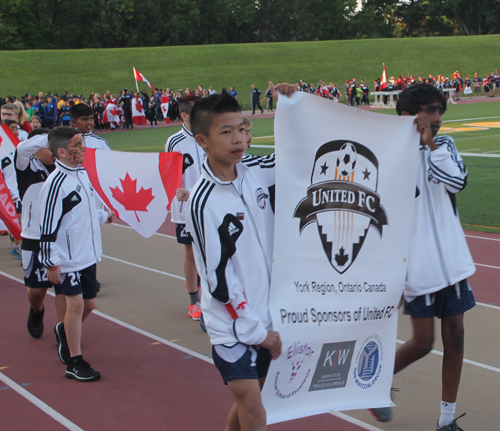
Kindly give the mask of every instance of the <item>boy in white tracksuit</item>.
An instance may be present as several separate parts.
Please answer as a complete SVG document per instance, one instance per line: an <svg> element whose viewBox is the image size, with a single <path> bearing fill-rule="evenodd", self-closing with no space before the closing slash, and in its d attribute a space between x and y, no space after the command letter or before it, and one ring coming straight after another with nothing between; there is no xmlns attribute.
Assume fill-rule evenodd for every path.
<svg viewBox="0 0 500 431"><path fill-rule="evenodd" d="M81 165L84 161L84 151L82 135L76 130L68 127L61 127L49 131L49 148L57 159L56 168L45 182L40 193L41 213L40 262L48 269L47 275L50 282L61 285L61 292L66 296L67 308L64 320L55 327L60 340L59 357L67 365L65 377L79 381L92 381L100 378L100 373L92 369L82 356L80 343L82 322L95 308L96 286L96 263L101 260L102 250L100 224L112 221L113 213L96 209L95 194L85 169Z"/></svg>
<svg viewBox="0 0 500 431"><path fill-rule="evenodd" d="M441 415L436 426L437 431L460 431L454 416L463 360L464 338L464 312L474 307L475 301L467 280L476 270L461 226L455 203L455 195L466 186L467 172L451 137L447 136L436 137L442 122L442 116L446 109L446 100L439 90L428 84L417 84L406 88L398 97L397 114L416 116L415 123L420 134L420 161L418 172L412 235L405 292L404 312L412 317L413 337L399 348L396 353L394 373L399 372L431 351L434 341L434 317L441 319L441 330L444 354L443 358ZM370 410L376 419L384 422L390 420L392 414L390 408Z"/></svg>
<svg viewBox="0 0 500 431"><path fill-rule="evenodd" d="M190 116L191 127L196 141L208 154L202 169L202 175L189 196L186 227L193 240L193 249L203 292L201 305L207 331L213 346L212 352L215 364L232 393L235 402L228 416L226 430L231 431L243 429L266 430L266 414L261 400L260 391L265 379L271 358L277 358L281 352L281 341L278 333L272 330L269 308L269 297L274 229L274 212L272 207L274 184L274 155L263 159L256 157L247 157L242 161L246 147L245 127L239 103L224 90L221 94L215 94L196 101Z"/></svg>

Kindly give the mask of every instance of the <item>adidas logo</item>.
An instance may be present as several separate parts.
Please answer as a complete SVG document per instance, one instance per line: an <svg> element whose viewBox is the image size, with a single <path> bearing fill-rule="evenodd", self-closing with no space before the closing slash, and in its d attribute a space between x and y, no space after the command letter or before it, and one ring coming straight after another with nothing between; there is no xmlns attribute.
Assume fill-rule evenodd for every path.
<svg viewBox="0 0 500 431"><path fill-rule="evenodd" d="M74 195L71 200L72 201L78 201L78 197L75 195Z"/></svg>
<svg viewBox="0 0 500 431"><path fill-rule="evenodd" d="M237 228L232 222L229 224L228 231L230 235L232 235L240 231L239 228Z"/></svg>

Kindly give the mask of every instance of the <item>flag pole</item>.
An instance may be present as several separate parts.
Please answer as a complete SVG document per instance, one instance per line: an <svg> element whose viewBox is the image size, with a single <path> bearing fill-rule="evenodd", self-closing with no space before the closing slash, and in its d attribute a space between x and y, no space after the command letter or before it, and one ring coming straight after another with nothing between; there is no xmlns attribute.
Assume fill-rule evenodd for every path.
<svg viewBox="0 0 500 431"><path fill-rule="evenodd" d="M137 92L139 92L137 79L136 74L135 66L134 68L133 66L134 77L136 85Z"/></svg>

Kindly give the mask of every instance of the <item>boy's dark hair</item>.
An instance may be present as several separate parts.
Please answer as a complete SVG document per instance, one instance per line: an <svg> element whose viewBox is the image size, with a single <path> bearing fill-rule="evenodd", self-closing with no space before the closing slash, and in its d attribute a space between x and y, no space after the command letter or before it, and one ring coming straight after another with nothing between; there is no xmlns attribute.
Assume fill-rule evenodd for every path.
<svg viewBox="0 0 500 431"><path fill-rule="evenodd" d="M38 128L30 131L28 135L28 139L30 139L35 136L49 133L50 129L46 128Z"/></svg>
<svg viewBox="0 0 500 431"><path fill-rule="evenodd" d="M398 102L397 100L396 110L399 116L406 111L411 115L415 115L422 111L422 107L426 105L437 103L441 104L443 113L446 111L447 103L445 98L441 91L438 90L434 85L422 83L420 84L415 84L405 88L398 96Z"/></svg>
<svg viewBox="0 0 500 431"><path fill-rule="evenodd" d="M237 101L224 88L220 94L214 94L201 99L197 100L194 105L190 115L190 124L191 130L194 136L200 133L206 136L209 136L209 130L213 122L213 116L231 112L241 113L241 107Z"/></svg>
<svg viewBox="0 0 500 431"><path fill-rule="evenodd" d="M9 119L6 119L1 122L3 124L7 124L5 125L9 126L13 124L16 124L17 126L18 122L17 121Z"/></svg>
<svg viewBox="0 0 500 431"><path fill-rule="evenodd" d="M48 146L51 151L53 156L59 159L57 152L59 148L67 149L68 145L72 138L76 135L81 134L78 130L71 127L58 127L51 130L48 135Z"/></svg>
<svg viewBox="0 0 500 431"><path fill-rule="evenodd" d="M183 113L190 114L194 104L196 102L197 98L196 96L191 94L191 95L184 96L180 101L179 104L179 113Z"/></svg>
<svg viewBox="0 0 500 431"><path fill-rule="evenodd" d="M83 103L78 103L80 104L76 104L70 108L70 117L72 120L76 120L79 118L83 117L92 116L93 112L92 108L88 105Z"/></svg>

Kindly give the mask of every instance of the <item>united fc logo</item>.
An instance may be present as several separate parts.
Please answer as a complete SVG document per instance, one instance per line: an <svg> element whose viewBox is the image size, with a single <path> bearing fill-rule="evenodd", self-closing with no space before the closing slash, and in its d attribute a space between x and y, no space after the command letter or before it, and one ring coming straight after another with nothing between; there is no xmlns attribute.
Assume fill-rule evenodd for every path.
<svg viewBox="0 0 500 431"><path fill-rule="evenodd" d="M296 207L294 216L300 219L300 233L309 224L316 222L323 249L330 263L336 271L342 274L351 266L361 249L371 225L382 235L382 227L387 224L387 216L377 193L378 179L378 160L370 150L361 144L344 140L335 140L322 145L317 151L311 177L311 184L307 191L307 195Z"/></svg>

